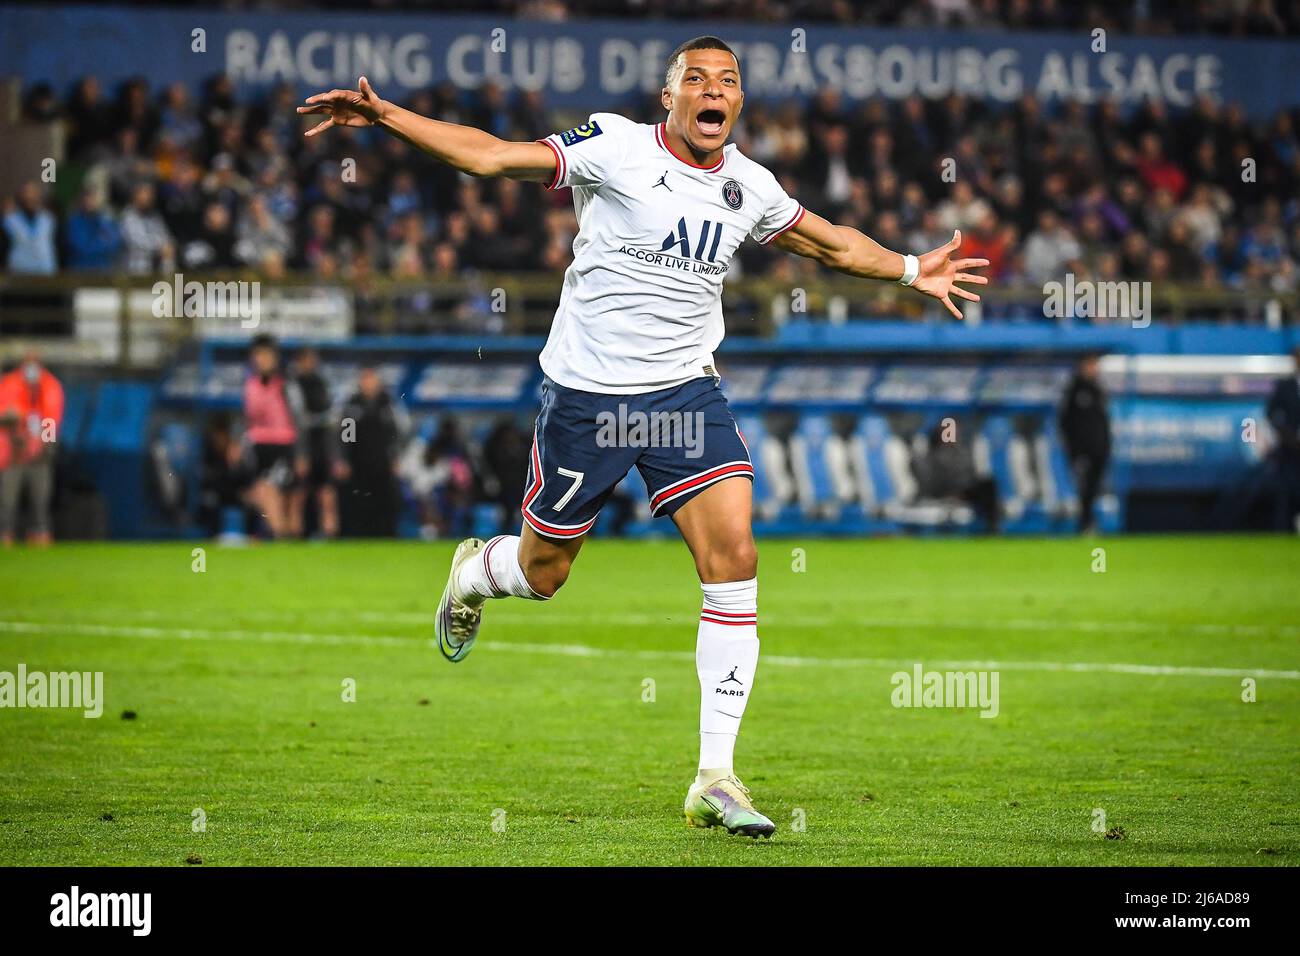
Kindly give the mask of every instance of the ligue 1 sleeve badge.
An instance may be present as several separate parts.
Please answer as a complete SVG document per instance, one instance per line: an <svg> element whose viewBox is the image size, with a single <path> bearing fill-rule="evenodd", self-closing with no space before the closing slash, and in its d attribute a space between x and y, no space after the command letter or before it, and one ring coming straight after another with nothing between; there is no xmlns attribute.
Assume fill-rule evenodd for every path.
<svg viewBox="0 0 1300 956"><path fill-rule="evenodd" d="M595 120L566 131L560 134L563 144L567 147L572 147L599 135L603 132Z"/></svg>
<svg viewBox="0 0 1300 956"><path fill-rule="evenodd" d="M734 210L739 210L743 204L743 191L741 185L734 180L727 180L722 187L722 195L727 205Z"/></svg>

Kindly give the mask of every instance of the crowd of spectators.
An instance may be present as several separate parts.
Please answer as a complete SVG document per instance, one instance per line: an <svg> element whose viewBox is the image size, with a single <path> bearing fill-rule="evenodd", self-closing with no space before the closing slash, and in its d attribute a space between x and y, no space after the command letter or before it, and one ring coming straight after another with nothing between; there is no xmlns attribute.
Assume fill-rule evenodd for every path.
<svg viewBox="0 0 1300 956"><path fill-rule="evenodd" d="M408 523L424 538L463 537L471 532L476 504L490 506L503 529L517 529L531 436L511 416L501 416L468 434L462 419L449 415L416 423L373 364L363 364L344 379L325 370L316 349L304 348L285 361L269 336L253 339L241 413L219 412L203 422L196 517L211 536L251 533L276 538L356 536L392 537ZM161 493L162 506L182 521L187 505L179 491L173 498ZM171 473L175 467L162 440L156 446L162 472Z"/></svg>
<svg viewBox="0 0 1300 956"><path fill-rule="evenodd" d="M734 135L741 151L773 170L789 193L828 218L859 228L888 247L919 252L940 245L959 227L967 240L962 252L991 259L990 276L1001 286L1059 279L1067 269L1081 276L1193 283L1210 290L1241 288L1286 293L1300 285L1300 139L1295 111L1251 123L1240 106L1203 99L1182 112L1152 101L1126 111L1112 101L1045 105L1030 95L1006 107L955 95L943 100L849 101L828 87L806 103L750 102ZM374 129L346 129L306 140L294 90L282 86L259 98L239 97L226 77L215 77L198 94L179 82L158 89L137 78L110 92L89 76L65 96L39 83L25 91L26 120L63 122L75 194L57 197L34 181L4 199L0 260L14 273L121 270L133 274L247 269L272 278L291 270L359 284L376 275L412 278L448 277L478 270L557 270L568 264L577 225L567 190L552 194L533 184L465 177ZM489 84L474 92L440 86L417 93L404 104L423 115L480 127L508 139L531 140L586 120L586 115L550 110L540 92L509 93ZM791 275L820 268L748 242L732 267L738 274ZM651 96L626 112L645 123L663 119L657 99Z"/></svg>

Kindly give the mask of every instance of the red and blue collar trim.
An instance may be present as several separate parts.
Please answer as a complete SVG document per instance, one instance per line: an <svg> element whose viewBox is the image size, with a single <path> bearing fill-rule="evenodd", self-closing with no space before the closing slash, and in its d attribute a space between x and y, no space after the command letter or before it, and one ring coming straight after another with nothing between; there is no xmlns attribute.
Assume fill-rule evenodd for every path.
<svg viewBox="0 0 1300 956"><path fill-rule="evenodd" d="M664 123L660 123L655 126L655 136L657 144L666 152L688 167L710 173L718 172L725 164L725 151L717 163L711 166L702 166L680 156L669 147L666 139Z"/></svg>

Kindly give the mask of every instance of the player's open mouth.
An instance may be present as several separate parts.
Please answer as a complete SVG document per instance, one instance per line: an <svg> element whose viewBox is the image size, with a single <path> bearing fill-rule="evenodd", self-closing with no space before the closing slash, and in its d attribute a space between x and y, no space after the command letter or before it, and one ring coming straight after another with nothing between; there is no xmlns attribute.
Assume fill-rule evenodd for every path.
<svg viewBox="0 0 1300 956"><path fill-rule="evenodd" d="M698 129L706 136L716 136L722 133L725 126L726 116L723 111L715 109L708 109L701 112L696 119Z"/></svg>

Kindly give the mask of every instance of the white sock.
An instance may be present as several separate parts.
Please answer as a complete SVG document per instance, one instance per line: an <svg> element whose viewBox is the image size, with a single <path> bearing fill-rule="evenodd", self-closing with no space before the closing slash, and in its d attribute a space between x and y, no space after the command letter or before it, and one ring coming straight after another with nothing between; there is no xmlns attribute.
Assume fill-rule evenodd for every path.
<svg viewBox="0 0 1300 956"><path fill-rule="evenodd" d="M696 662L701 691L699 780L715 778L732 773L734 748L744 711L752 690L759 653L757 630L757 578L748 581L701 585L704 596L697 641Z"/></svg>
<svg viewBox="0 0 1300 956"><path fill-rule="evenodd" d="M472 606L482 604L486 599L512 596L535 600L546 600L530 587L518 559L518 551L521 539L517 536L500 535L489 540L483 548L462 567L456 581L456 598Z"/></svg>

